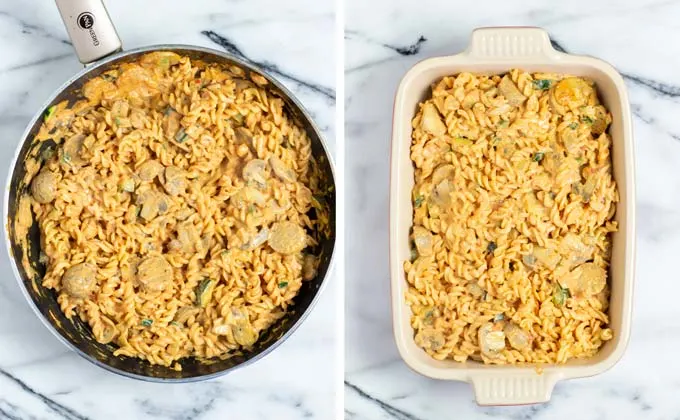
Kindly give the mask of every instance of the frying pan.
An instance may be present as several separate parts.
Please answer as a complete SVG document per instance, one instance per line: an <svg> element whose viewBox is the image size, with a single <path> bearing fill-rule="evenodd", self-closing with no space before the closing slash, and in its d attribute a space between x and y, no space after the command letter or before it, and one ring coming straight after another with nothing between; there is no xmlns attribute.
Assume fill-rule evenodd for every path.
<svg viewBox="0 0 680 420"><path fill-rule="evenodd" d="M227 53L197 46L181 45L158 45L125 51L102 1L98 0L55 0L77 55L85 68L61 86L49 99L30 122L19 143L9 169L8 181L4 196L3 225L4 234L13 272L28 302L45 326L67 346L92 363L115 373L138 379L159 382L187 382L213 378L256 361L272 351L292 334L307 316L317 300L331 265L335 241L335 187L332 163L321 133L299 101L278 81L257 67ZM243 69L247 76L260 75L269 81L270 92L283 100L289 117L305 130L312 142L312 151L326 180L325 190L330 191L326 198L330 209L330 235L313 250L321 259L316 278L303 284L289 312L284 317L263 333L253 348L229 359L218 358L203 360L188 358L180 360L183 370L177 371L136 358L121 356L113 356L114 346L98 343L94 338L88 325L75 316L70 320L66 318L58 305L55 292L40 285L46 268L39 260L40 248L40 233L35 221L29 232L28 259L35 275L29 276L21 263L24 251L19 245L14 228L14 221L20 196L26 192L29 185L24 185L24 161L34 146L32 141L43 121L42 117L48 108L65 100L75 102L82 87L87 81L122 63L135 61L146 53L159 50L170 51L210 64L214 63L226 66L235 65Z"/></svg>

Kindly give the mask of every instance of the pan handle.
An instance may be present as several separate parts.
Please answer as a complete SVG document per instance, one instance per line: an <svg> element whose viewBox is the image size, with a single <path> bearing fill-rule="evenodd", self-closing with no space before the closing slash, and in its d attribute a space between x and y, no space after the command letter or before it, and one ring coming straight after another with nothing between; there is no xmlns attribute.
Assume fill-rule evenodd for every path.
<svg viewBox="0 0 680 420"><path fill-rule="evenodd" d="M56 0L57 6L79 60L86 65L121 50L122 44L102 0Z"/></svg>

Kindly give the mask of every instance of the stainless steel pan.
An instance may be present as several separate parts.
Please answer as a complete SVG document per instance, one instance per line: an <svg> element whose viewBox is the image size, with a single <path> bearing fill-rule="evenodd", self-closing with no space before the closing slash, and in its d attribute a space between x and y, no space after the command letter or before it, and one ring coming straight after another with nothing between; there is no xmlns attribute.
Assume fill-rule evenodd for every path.
<svg viewBox="0 0 680 420"><path fill-rule="evenodd" d="M300 103L282 84L255 66L227 53L201 47L184 45L157 45L123 52L121 42L101 0L55 0L78 57L86 67L60 87L37 112L25 131L11 163L4 199L3 216L5 221L3 229L13 272L29 304L48 329L66 345L91 362L112 372L139 379L162 382L185 382L213 378L262 358L290 336L306 317L314 305L330 269L335 242L335 188L332 164L321 133ZM191 358L181 360L182 368L180 372L135 358L113 356L114 346L97 343L91 334L89 327L78 318L69 321L59 308L54 291L42 287L41 280L46 268L39 262L40 246L40 234L36 223L30 230L29 262L38 274L34 279L28 276L21 263L23 252L16 239L14 229L14 219L17 209L18 197L26 191L27 185L23 185L24 160L34 146L32 142L40 127L43 115L49 107L64 100L75 101L82 86L89 80L116 65L137 60L142 54L160 50L171 51L210 63L239 66L249 74L261 75L267 79L273 92L285 101L288 114L305 129L312 142L313 155L321 165L328 181L327 189L332 191L327 198L331 209L331 235L314 250L323 257L315 280L304 283L290 312L265 333L250 352L225 360L218 359L202 361Z"/></svg>

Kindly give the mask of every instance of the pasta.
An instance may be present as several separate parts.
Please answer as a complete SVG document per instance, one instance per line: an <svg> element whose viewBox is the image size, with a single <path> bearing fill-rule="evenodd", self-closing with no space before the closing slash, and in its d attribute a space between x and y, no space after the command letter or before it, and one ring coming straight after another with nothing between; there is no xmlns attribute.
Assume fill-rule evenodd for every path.
<svg viewBox="0 0 680 420"><path fill-rule="evenodd" d="M431 97L420 104L412 125L411 159L414 165L412 257L403 263L408 285L405 298L411 309L415 343L437 360L449 359L463 363L469 359L490 364L563 363L570 359L592 357L613 334L608 325L609 286L607 280L611 246L610 234L618 229L613 219L618 193L611 172L609 126L612 117L599 100L593 82L582 78L558 74L530 73L515 69L503 75L486 76L466 73L445 77L433 85Z"/></svg>
<svg viewBox="0 0 680 420"><path fill-rule="evenodd" d="M57 292L59 305L69 319L76 315L89 324L96 341L116 345L114 354L142 358L151 363L181 369L180 358L228 357L253 346L262 332L284 315L304 282L315 277L319 258L311 252L323 235L328 235L328 211L321 172L311 153L311 143L304 130L288 117L283 100L270 92L266 78L254 74L248 77L242 68L208 64L162 50L142 56L137 62L122 64L85 83L79 100L71 105L65 101L49 109L36 140L34 158L25 162L29 193L21 197L16 223L18 233L36 220L41 232L41 261L47 269L41 284Z"/></svg>

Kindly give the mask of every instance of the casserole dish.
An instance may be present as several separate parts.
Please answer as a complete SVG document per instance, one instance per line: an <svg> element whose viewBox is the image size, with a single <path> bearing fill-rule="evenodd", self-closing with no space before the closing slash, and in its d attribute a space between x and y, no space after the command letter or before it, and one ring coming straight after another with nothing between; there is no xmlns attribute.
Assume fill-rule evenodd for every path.
<svg viewBox="0 0 680 420"><path fill-rule="evenodd" d="M398 88L395 101L391 153L390 220L390 261L393 325L396 343L402 358L414 370L426 376L439 379L464 381L472 384L477 403L481 405L505 405L547 402L557 380L590 376L605 372L621 358L630 336L635 250L635 185L631 113L623 79L612 66L595 58L571 55L555 51L546 32L539 28L481 28L473 32L470 44L466 51L458 55L428 59L417 64L404 76ZM552 72L587 77L595 82L604 106L609 109L613 117L611 127L613 176L618 186L620 197L614 218L619 224L619 231L612 235L612 252L610 274L611 293L609 315L614 338L606 343L594 357L587 359L574 359L559 365L515 365L493 366L471 361L461 363L450 360L437 361L415 344L410 319L411 311L405 300L407 284L402 263L410 258L409 231L413 223L413 212L411 194L414 183L414 171L410 157L412 122L419 103L425 99L431 85L444 76L465 72L480 74L502 74L513 68L533 72Z"/></svg>
<svg viewBox="0 0 680 420"><path fill-rule="evenodd" d="M79 59L87 66L58 89L37 112L19 140L10 166L4 197L3 215L4 238L13 273L30 306L48 329L68 347L95 365L124 376L158 382L187 382L213 378L258 360L273 350L290 336L305 319L318 299L325 279L330 269L335 242L335 193L332 163L321 133L307 112L285 87L255 66L229 54L211 49L187 45L157 45L121 52L121 42L101 0L57 0L56 2ZM135 61L151 51L169 51L211 64L239 67L247 75L267 79L271 94L284 102L284 112L305 131L311 142L311 153L317 161L327 183L329 193L326 197L330 211L329 220L329 235L320 242L313 252L322 255L316 276L303 284L286 314L263 333L254 345L230 358L215 357L205 360L189 357L180 360L181 371L132 357L114 356L115 346L95 341L90 327L78 317L67 318L61 309L55 291L41 285L46 266L40 259L41 242L40 230L35 219L28 233L27 251L21 246L15 229L19 198L30 187L23 182L26 171L24 163L32 151L34 137L39 131L46 111L62 101L76 102L83 84L118 65ZM25 250L31 270L27 270L22 262ZM38 273L31 276L27 271Z"/></svg>

